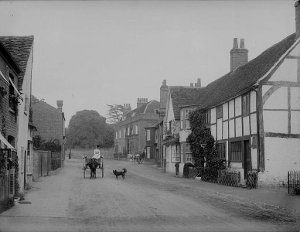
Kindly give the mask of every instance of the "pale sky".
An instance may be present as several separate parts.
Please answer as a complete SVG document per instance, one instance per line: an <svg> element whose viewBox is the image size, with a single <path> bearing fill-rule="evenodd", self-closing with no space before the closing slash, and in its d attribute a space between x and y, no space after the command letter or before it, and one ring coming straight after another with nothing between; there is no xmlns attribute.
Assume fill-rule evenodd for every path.
<svg viewBox="0 0 300 232"><path fill-rule="evenodd" d="M266 49L281 40L295 31L294 15L294 0L272 1L244 1L73 1L58 2L54 1L27 1L23 2L11 1L0 2L0 35L34 35L33 78L33 94L40 99L44 98L46 102L56 107L56 100L60 99L64 101L63 109L65 113L67 124L70 118L78 111L86 109L97 111L106 118L108 109L107 104L119 104L130 103L132 108L136 108L136 98L141 97L159 100L159 88L164 78L169 85L188 85L199 77L205 85L229 72L229 52L232 47L234 37L244 38L246 47L249 51L249 60L254 58Z"/></svg>

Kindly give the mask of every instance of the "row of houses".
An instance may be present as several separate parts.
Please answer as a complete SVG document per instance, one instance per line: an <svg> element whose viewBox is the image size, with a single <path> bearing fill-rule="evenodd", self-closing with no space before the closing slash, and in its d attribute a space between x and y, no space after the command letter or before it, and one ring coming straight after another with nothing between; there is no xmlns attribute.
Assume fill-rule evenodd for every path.
<svg viewBox="0 0 300 232"><path fill-rule="evenodd" d="M48 130L42 126L45 123L48 116L43 118L39 112L40 107L37 103L32 104L32 79L33 57L33 52L34 36L0 36L0 204L19 193L23 193L26 187L32 180L34 147L33 146L33 138L37 133L41 133ZM60 123L59 127L61 131L61 144L64 144L63 140L64 134L63 130L64 126L64 117L61 110L57 110ZM50 119L53 125L53 118L50 114ZM40 119L44 120L42 124L40 123ZM59 103L62 107L62 102Z"/></svg>
<svg viewBox="0 0 300 232"><path fill-rule="evenodd" d="M206 114L206 124L215 140L219 157L226 161L227 169L239 172L243 183L249 171L257 171L259 184L278 184L287 182L287 173L291 170L299 170L300 164L300 46L300 9L298 0L295 5L296 19L296 32L270 47L254 59L248 62L248 51L245 47L245 41L234 38L233 47L230 53L230 72L202 88L200 78L196 83L189 86L168 86L165 79L160 88L160 97L159 110L155 108L156 120L152 125L144 125L145 142L138 148L153 151L148 158L152 158L168 172L175 173L176 168L175 164L179 164L179 171L182 175L184 163L193 162L190 146L187 142L187 138L190 133L189 113L197 109L202 109ZM123 133L125 151L130 147L126 143L126 132ZM124 125L124 131L127 125L126 120L118 125ZM121 137L116 137L116 145ZM154 114L154 108L151 113Z"/></svg>

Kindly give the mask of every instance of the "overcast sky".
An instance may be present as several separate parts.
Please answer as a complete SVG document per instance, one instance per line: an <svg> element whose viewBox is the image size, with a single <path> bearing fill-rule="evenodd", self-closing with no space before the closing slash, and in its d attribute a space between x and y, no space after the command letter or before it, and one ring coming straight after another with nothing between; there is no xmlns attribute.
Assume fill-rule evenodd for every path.
<svg viewBox="0 0 300 232"><path fill-rule="evenodd" d="M266 49L295 31L294 14L294 0L274 1L244 1L89 1L77 1L53 2L28 1L22 2L8 1L0 2L0 35L34 35L33 94L39 99L44 98L47 103L56 106L56 100L60 99L64 101L63 109L68 123L69 119L78 111L86 109L97 110L102 116L107 116L108 104L119 104L130 103L132 107L136 107L136 98L142 97L159 100L159 89L163 79L170 85L188 85L199 77L205 85L229 72L229 52L232 47L234 37L244 38L246 47L249 51L249 59L253 59Z"/></svg>

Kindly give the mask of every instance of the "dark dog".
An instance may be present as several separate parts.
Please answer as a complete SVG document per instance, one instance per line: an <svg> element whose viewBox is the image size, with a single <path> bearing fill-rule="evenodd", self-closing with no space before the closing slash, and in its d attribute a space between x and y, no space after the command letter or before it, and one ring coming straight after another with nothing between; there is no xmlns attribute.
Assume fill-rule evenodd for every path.
<svg viewBox="0 0 300 232"><path fill-rule="evenodd" d="M122 176L123 179L125 179L125 175L127 171L127 169L125 168L123 168L122 171L113 170L113 172L116 177L117 180L119 176Z"/></svg>

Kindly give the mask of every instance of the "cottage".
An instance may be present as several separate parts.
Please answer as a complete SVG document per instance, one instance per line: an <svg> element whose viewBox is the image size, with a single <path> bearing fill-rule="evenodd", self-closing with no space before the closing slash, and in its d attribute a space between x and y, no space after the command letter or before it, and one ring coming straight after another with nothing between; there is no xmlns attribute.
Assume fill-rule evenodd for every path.
<svg viewBox="0 0 300 232"><path fill-rule="evenodd" d="M279 184L287 181L287 174L289 170L299 169L300 161L300 75L299 70L300 48L300 11L299 2L295 3L296 11L296 32L266 50L260 55L247 63L247 52L244 47L244 41L241 39L240 49L244 50L232 59L232 71L206 86L204 90L205 94L199 97L191 104L181 105L181 121L186 121L186 115L192 106L206 110L208 126L217 143L217 149L220 157L226 160L228 168L238 171L241 175L241 183L247 177L247 173L253 170L258 172L259 184ZM187 139L188 131L181 134L181 142ZM237 39L235 39L233 50L239 49L237 45ZM242 63L233 64L237 61Z"/></svg>
<svg viewBox="0 0 300 232"><path fill-rule="evenodd" d="M1 58L0 62L1 88L1 141L2 139L1 148L9 148L11 150L7 153L7 150L1 150L2 158L10 156L9 153L13 154L16 150L19 164L17 173L18 175L14 180L17 188L12 191L16 191L23 192L26 185L31 179L31 169L32 159L31 155L32 145L32 140L31 136L33 127L29 123L31 89L32 76L33 54L33 36L0 36L0 50Z"/></svg>

